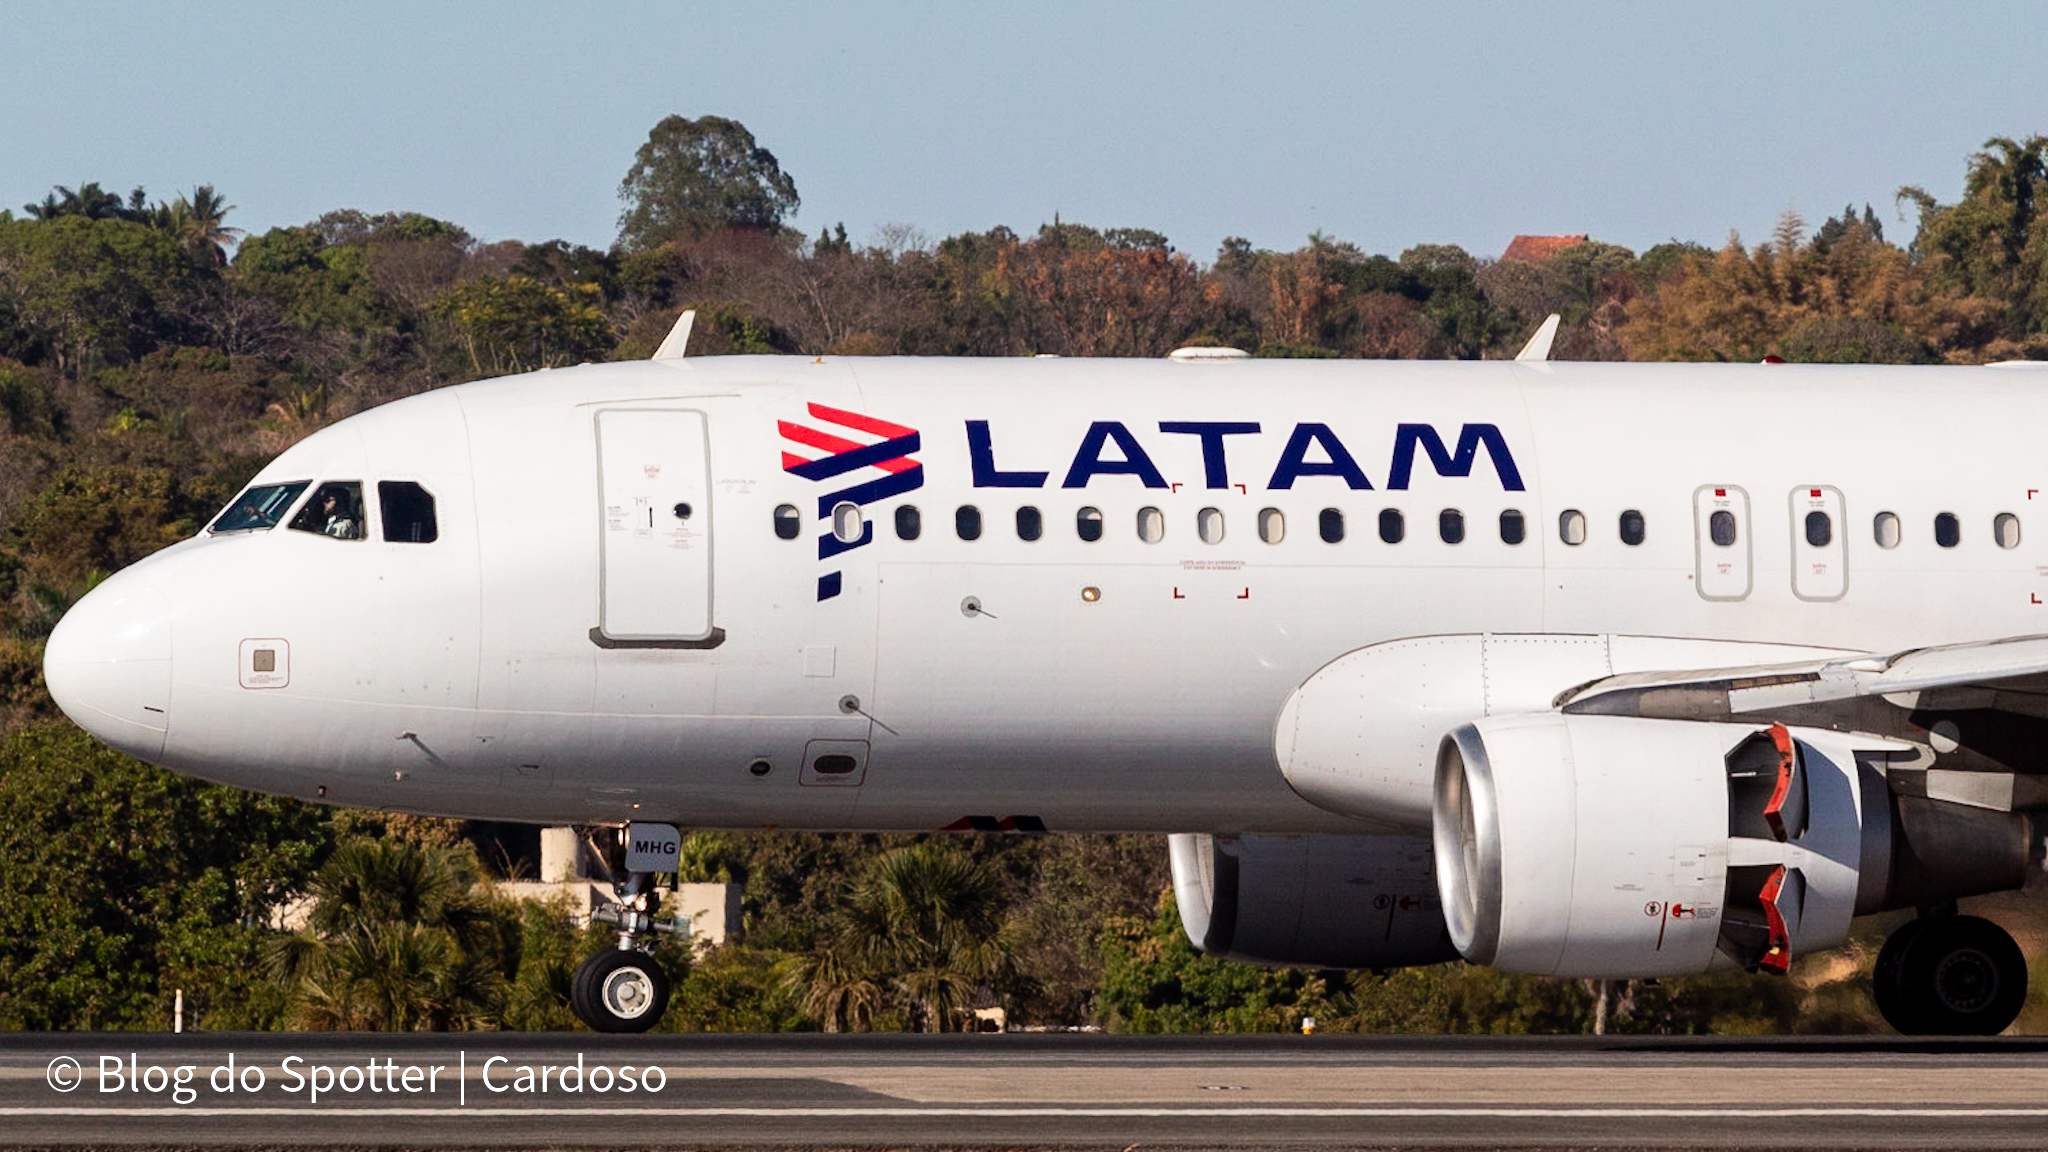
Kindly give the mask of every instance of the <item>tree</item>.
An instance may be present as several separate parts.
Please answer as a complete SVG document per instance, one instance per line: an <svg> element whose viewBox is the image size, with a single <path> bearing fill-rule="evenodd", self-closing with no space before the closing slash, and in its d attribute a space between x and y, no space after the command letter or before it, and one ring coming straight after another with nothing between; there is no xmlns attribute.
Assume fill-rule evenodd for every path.
<svg viewBox="0 0 2048 1152"><path fill-rule="evenodd" d="M2014 341L2048 330L2048 215L2041 212L2041 202L2048 193L2048 136L2035 135L2020 142L2003 136L1990 139L1970 160L1963 197L1957 204L1942 206L1919 187L1900 188L1899 201L1916 203L1920 213L1919 232L1912 245L1913 256L1926 263L1934 286L1990 301L1999 311L2006 339Z"/></svg>
<svg viewBox="0 0 2048 1152"><path fill-rule="evenodd" d="M1112 923L1102 934L1103 967L1096 1011L1110 1030L1142 1033L1227 1032L1279 1032L1298 1027L1303 1015L1330 1016L1328 983L1313 973L1297 969L1269 969L1222 959L1196 951L1185 934L1171 890L1161 894L1154 918L1126 917Z"/></svg>
<svg viewBox="0 0 2048 1152"><path fill-rule="evenodd" d="M1679 251L1647 296L1630 305L1630 318L1619 334L1631 360L1708 359L1755 361L1772 354L1814 362L1919 362L1946 357L1966 362L1981 357L1985 341L1997 329L1989 302L1937 287L1927 261L1917 261L1860 225L1832 229L1826 242L1800 242L1796 221L1786 220L1773 241L1746 250L1735 237L1720 252Z"/></svg>
<svg viewBox="0 0 2048 1152"><path fill-rule="evenodd" d="M195 188L190 197L181 196L168 205L160 205L154 210L152 223L175 238L195 262L208 269L219 269L226 264L225 246L243 233L241 229L224 225L225 217L235 206L227 204L211 185L202 184Z"/></svg>
<svg viewBox="0 0 2048 1152"><path fill-rule="evenodd" d="M59 186L41 202L24 205L25 210L32 219L49 221L68 216L94 220L124 220L137 223L148 222L151 213L145 206L146 197L143 188L134 188L125 204L119 195L102 189L97 182L86 182L75 189Z"/></svg>
<svg viewBox="0 0 2048 1152"><path fill-rule="evenodd" d="M562 366L598 358L611 346L611 333L602 308L602 294L598 284L547 285L518 274L502 278L480 278L458 286L435 303L435 312L453 323L477 372L503 373Z"/></svg>
<svg viewBox="0 0 2048 1152"><path fill-rule="evenodd" d="M1475 278L1511 337L1529 334L1551 313L1560 314L1565 325L1554 359L1623 359L1621 346L1611 333L1626 317L1625 303L1633 293L1634 254L1628 249L1594 240L1571 245L1543 260L1501 260L1482 268Z"/></svg>
<svg viewBox="0 0 2048 1152"><path fill-rule="evenodd" d="M890 851L873 859L835 916L835 929L826 943L791 968L789 981L802 997L806 1009L830 1031L868 1029L893 1008L899 1020L913 1031L951 1031L975 988L1000 983L1010 972L1010 944L1004 934L1006 901L1002 881L988 866L945 844L925 843Z"/></svg>
<svg viewBox="0 0 2048 1152"><path fill-rule="evenodd" d="M326 841L319 811L292 801L199 782L150 767L106 748L64 721L27 726L0 741L0 1029L165 1028L176 989L185 990L188 1012L211 1028L272 1027L282 1006L275 988L260 978L259 951L269 911L301 886Z"/></svg>
<svg viewBox="0 0 2048 1152"><path fill-rule="evenodd" d="M123 219L98 218L82 213L63 213L54 218L0 224L0 314L10 314L25 346L0 351L29 363L49 359L74 376L101 362L122 363L141 354L174 333L168 315L170 302L189 291L195 271L174 239L151 227Z"/></svg>
<svg viewBox="0 0 2048 1152"><path fill-rule="evenodd" d="M0 550L17 586L27 591L40 586L63 594L65 606L105 575L191 534L197 526L193 505L163 469L113 465L94 468L70 467L59 470L42 490L10 511L12 523L0 541Z"/></svg>
<svg viewBox="0 0 2048 1152"><path fill-rule="evenodd" d="M300 1026L319 1029L412 1031L478 1027L497 1020L506 988L518 974L523 928L516 913L494 900L482 885L473 856L464 849L360 838L343 842L310 883L313 908L306 930L271 942L272 967L288 989Z"/></svg>
<svg viewBox="0 0 2048 1152"><path fill-rule="evenodd" d="M621 184L618 194L626 206L620 217L619 248L630 252L722 229L778 230L801 203L794 183L767 149L758 146L750 132L738 122L713 115L693 120L673 114L656 124Z"/></svg>
<svg viewBox="0 0 2048 1152"><path fill-rule="evenodd" d="M1204 289L1199 271L1190 259L1148 239L1159 234L1123 229L1123 242L1113 243L1092 229L1056 221L1029 241L998 246L986 289L1010 316L1018 351L1045 352L1071 356L1162 356L1181 344L1199 328L1214 300Z"/></svg>

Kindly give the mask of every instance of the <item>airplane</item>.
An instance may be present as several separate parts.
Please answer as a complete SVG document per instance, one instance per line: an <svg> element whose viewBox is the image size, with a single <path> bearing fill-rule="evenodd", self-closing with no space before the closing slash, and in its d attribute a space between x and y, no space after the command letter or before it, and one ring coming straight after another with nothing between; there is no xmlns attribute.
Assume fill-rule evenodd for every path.
<svg viewBox="0 0 2048 1152"><path fill-rule="evenodd" d="M318 803L609 830L620 944L577 970L574 1008L593 1029L638 1032L658 1021L669 989L654 963L663 828L1165 833L1185 930L1208 953L1278 967L1389 968L1458 959L1548 977L1651 978L1739 968L1768 974L1846 941L1854 917L1913 907L1876 962L1875 1001L1900 1033L1995 1034L2012 1024L2026 995L2026 958L2003 928L1956 910L1961 897L2019 889L2043 854L2032 816L2048 803L2048 472L2033 437L2048 421L2048 379L2037 366L1901 367L1556 362L1547 358L1554 317L1512 362L1273 361L1202 347L1155 360L687 356L688 313L651 360L549 370L434 390L341 419L279 454L200 534L113 574L67 613L47 643L46 683L65 713L111 747L182 774Z"/></svg>

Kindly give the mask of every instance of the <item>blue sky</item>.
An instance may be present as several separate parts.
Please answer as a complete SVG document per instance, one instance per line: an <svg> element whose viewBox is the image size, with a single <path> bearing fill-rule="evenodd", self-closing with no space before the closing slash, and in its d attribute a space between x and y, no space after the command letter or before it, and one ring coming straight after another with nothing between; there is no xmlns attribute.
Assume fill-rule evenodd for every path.
<svg viewBox="0 0 2048 1152"><path fill-rule="evenodd" d="M798 182L806 231L843 220L856 239L904 223L932 238L1003 223L1024 233L1051 219L1156 229L1205 262L1227 234L1284 250L1318 229L1376 252L1441 241L1496 255L1516 232L1581 232L1639 249L1671 237L1719 244L1733 228L1755 242L1790 208L1816 223L1848 202L1871 203L1902 240L1891 197L1901 183L1955 198L1967 156L1989 136L2048 132L2048 19L2037 4L1715 4L1033 3L995 12L977 4L829 4L129 4L0 2L0 205L12 207L85 179L163 197L211 181L238 207L230 221L252 229L303 222L336 207L426 211L486 237L608 244L615 234L618 182L653 122L668 113L727 115L746 124Z"/></svg>

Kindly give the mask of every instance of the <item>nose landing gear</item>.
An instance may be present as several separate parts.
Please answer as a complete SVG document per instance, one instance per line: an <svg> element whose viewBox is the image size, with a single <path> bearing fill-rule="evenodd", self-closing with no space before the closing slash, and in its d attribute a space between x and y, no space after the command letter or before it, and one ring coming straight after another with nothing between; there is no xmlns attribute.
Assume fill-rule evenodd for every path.
<svg viewBox="0 0 2048 1152"><path fill-rule="evenodd" d="M1988 920L1948 912L1921 916L1894 931L1880 951L1873 976L1873 995L1886 1021L1904 1035L1997 1035L2016 1019L2024 1003L2028 978L2024 955L2008 933Z"/></svg>
<svg viewBox="0 0 2048 1152"><path fill-rule="evenodd" d="M593 911L592 920L619 928L618 948L591 956L578 966L571 980L571 1005L578 1018L595 1031L610 1033L638 1033L652 1029L661 1019L670 994L670 980L651 952L657 933L688 940L692 930L688 917L656 921L661 897L653 882L657 872L614 869L601 851L596 856L612 875L615 901ZM634 864L637 853L628 852L626 862Z"/></svg>
<svg viewBox="0 0 2048 1152"><path fill-rule="evenodd" d="M648 1031L662 1017L670 992L670 982L651 954L633 947L596 954L578 966L571 983L571 1004L579 1019L598 1032L632 1033Z"/></svg>

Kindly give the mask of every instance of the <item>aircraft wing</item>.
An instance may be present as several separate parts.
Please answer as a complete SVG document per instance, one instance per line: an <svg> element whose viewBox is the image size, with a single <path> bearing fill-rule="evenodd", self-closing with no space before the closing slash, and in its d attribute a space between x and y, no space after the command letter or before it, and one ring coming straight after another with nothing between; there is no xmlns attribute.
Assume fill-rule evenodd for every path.
<svg viewBox="0 0 2048 1152"><path fill-rule="evenodd" d="M1563 713L1713 721L1765 721L1876 735L1907 742L1923 750L1918 762L1896 767L2033 776L2048 774L2048 635L2033 635L1835 659L1690 672L1616 675L1569 690L1556 703ZM2017 787L2015 804L2037 791L2048 804L2048 779Z"/></svg>

